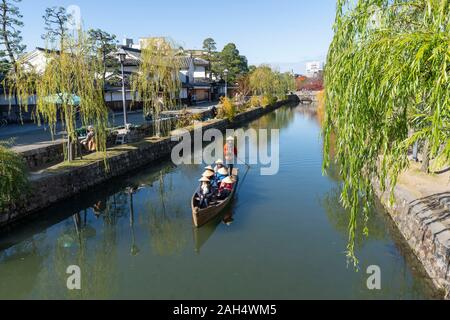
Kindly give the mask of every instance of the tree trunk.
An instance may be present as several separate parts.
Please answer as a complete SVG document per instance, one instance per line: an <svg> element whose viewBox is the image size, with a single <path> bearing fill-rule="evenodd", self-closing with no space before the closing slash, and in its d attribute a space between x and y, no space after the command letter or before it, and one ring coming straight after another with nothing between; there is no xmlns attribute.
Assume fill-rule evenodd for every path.
<svg viewBox="0 0 450 320"><path fill-rule="evenodd" d="M422 162L422 166L421 170L426 173L429 173L430 161L430 148L429 141L428 138L425 142L423 149L422 156L423 157Z"/></svg>

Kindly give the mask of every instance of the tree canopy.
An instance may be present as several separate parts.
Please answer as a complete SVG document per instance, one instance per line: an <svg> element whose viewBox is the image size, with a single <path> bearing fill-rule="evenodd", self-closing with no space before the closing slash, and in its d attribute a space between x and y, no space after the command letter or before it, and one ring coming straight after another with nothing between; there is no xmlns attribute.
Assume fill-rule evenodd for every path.
<svg viewBox="0 0 450 320"><path fill-rule="evenodd" d="M361 211L366 218L373 198L372 180L379 180L384 190L389 183L392 192L400 174L409 166L408 151L415 142L423 143L425 156L432 157L434 166L439 167L450 161L450 109L449 105L450 83L449 79L450 63L450 2L437 0L338 0L336 19L334 28L335 34L329 50L325 73L326 95L325 150L329 153L331 136L336 138L336 158L344 184L341 200L345 207L351 208L349 257L354 258L354 238L358 228L362 228L366 235L369 231L366 225L357 226L357 216ZM330 159L326 156L325 169L329 166Z"/></svg>
<svg viewBox="0 0 450 320"><path fill-rule="evenodd" d="M60 6L60 7L55 6L46 9L45 13L42 18L44 19L46 33L41 38L53 44L58 40L60 45L60 50L64 50L63 46L65 42L65 38L67 37L68 29L68 24L71 19L71 15L67 12L65 8Z"/></svg>
<svg viewBox="0 0 450 320"><path fill-rule="evenodd" d="M213 64L213 71L216 75L220 75L223 79L225 76L224 71L228 69L228 74L227 78L230 83L236 81L239 75L244 74L248 72L248 62L246 56L240 55L239 51L234 43L228 43L218 55L217 60L216 58L217 63Z"/></svg>
<svg viewBox="0 0 450 320"><path fill-rule="evenodd" d="M266 95L274 97L282 98L290 91L295 90L295 80L293 75L289 73L282 73L275 71L268 65L262 65L255 68L250 74L249 79L249 83L250 87L254 94L259 95Z"/></svg>
<svg viewBox="0 0 450 320"><path fill-rule="evenodd" d="M6 74L12 70L10 69L15 69L17 60L23 53L26 47L26 46L22 44L22 37L20 28L23 27L22 16L16 4L21 2L21 0L1 0L0 5L0 44L2 47L0 50L0 71L2 74Z"/></svg>
<svg viewBox="0 0 450 320"><path fill-rule="evenodd" d="M117 44L117 40L116 36L100 29L92 29L88 31L89 40L93 48L94 53L96 53L96 57L100 62L102 66L101 75L102 73L102 79L105 84L106 81L106 74L108 69L113 69L118 68L119 64L116 57L114 55L117 49L116 44Z"/></svg>
<svg viewBox="0 0 450 320"><path fill-rule="evenodd" d="M83 126L93 125L95 130L97 151L106 152L106 141L108 118L108 113L102 93L104 85L100 75L103 69L102 63L97 59L91 59L95 54L86 34L80 30L76 36L66 36L62 44L66 51L46 50L46 58L48 62L43 73L38 76L36 82L36 91L37 99L36 112L39 122L43 121L49 125L53 134L58 121L62 122L67 133L69 143L71 147L71 141L78 139L76 131L77 127L77 117L81 120ZM67 159L73 161L70 147ZM79 103L75 103L75 99L79 99Z"/></svg>
<svg viewBox="0 0 450 320"><path fill-rule="evenodd" d="M211 38L208 38L204 40L203 45L203 49L205 53L203 56L209 63L210 78L212 79L212 66L216 59L217 53L217 49L215 40Z"/></svg>
<svg viewBox="0 0 450 320"><path fill-rule="evenodd" d="M157 120L163 111L173 108L178 105L177 101L181 87L181 82L179 77L179 73L181 68L181 61L179 55L179 48L168 39L164 38L147 38L143 43L139 71L132 78L132 91L137 93L143 104L144 114L152 113ZM158 136L161 132L160 121L156 122L156 129Z"/></svg>
<svg viewBox="0 0 450 320"><path fill-rule="evenodd" d="M203 45L203 50L209 55L210 55L215 52L216 52L217 49L215 40L211 38L208 38L204 40Z"/></svg>

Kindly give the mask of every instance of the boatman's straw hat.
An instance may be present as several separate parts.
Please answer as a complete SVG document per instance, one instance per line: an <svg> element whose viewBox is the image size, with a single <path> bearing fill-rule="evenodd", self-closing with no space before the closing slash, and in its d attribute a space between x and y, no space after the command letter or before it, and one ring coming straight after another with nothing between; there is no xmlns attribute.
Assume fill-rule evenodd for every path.
<svg viewBox="0 0 450 320"><path fill-rule="evenodd" d="M232 178L232 177L229 176L222 181L222 182L228 184L233 184L235 182Z"/></svg>
<svg viewBox="0 0 450 320"><path fill-rule="evenodd" d="M222 175L228 175L228 170L226 168L222 168L218 170L218 173Z"/></svg>
<svg viewBox="0 0 450 320"><path fill-rule="evenodd" d="M224 163L222 159L218 159L215 163L215 164L219 165L219 164L223 165Z"/></svg>
<svg viewBox="0 0 450 320"><path fill-rule="evenodd" d="M209 166L205 167L205 170L213 171L214 173L214 168L211 167L213 166Z"/></svg>
<svg viewBox="0 0 450 320"><path fill-rule="evenodd" d="M214 172L208 170L204 172L202 176L208 178L212 178L210 177L214 176Z"/></svg>
<svg viewBox="0 0 450 320"><path fill-rule="evenodd" d="M201 182L210 182L210 179L204 176L198 181Z"/></svg>
<svg viewBox="0 0 450 320"><path fill-rule="evenodd" d="M230 136L225 140L230 141L234 141L234 137L232 136Z"/></svg>

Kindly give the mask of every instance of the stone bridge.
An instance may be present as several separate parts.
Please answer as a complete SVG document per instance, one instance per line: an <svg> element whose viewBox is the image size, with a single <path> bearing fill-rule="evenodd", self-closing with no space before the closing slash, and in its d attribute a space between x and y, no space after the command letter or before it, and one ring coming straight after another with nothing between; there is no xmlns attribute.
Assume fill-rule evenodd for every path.
<svg viewBox="0 0 450 320"><path fill-rule="evenodd" d="M317 102L317 92L311 91L299 91L295 94L299 97L301 105L302 104L312 104Z"/></svg>

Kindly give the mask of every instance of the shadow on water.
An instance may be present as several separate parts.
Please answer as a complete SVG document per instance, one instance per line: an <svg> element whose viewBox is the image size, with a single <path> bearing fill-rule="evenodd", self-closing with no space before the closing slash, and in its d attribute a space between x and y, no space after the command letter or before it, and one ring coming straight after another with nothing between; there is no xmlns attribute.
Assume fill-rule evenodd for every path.
<svg viewBox="0 0 450 320"><path fill-rule="evenodd" d="M199 228L193 228L193 234L195 250L196 254L200 254L202 249L215 233L220 224L224 224L231 228L234 221L235 200L223 211L223 212L214 219L207 224Z"/></svg>

